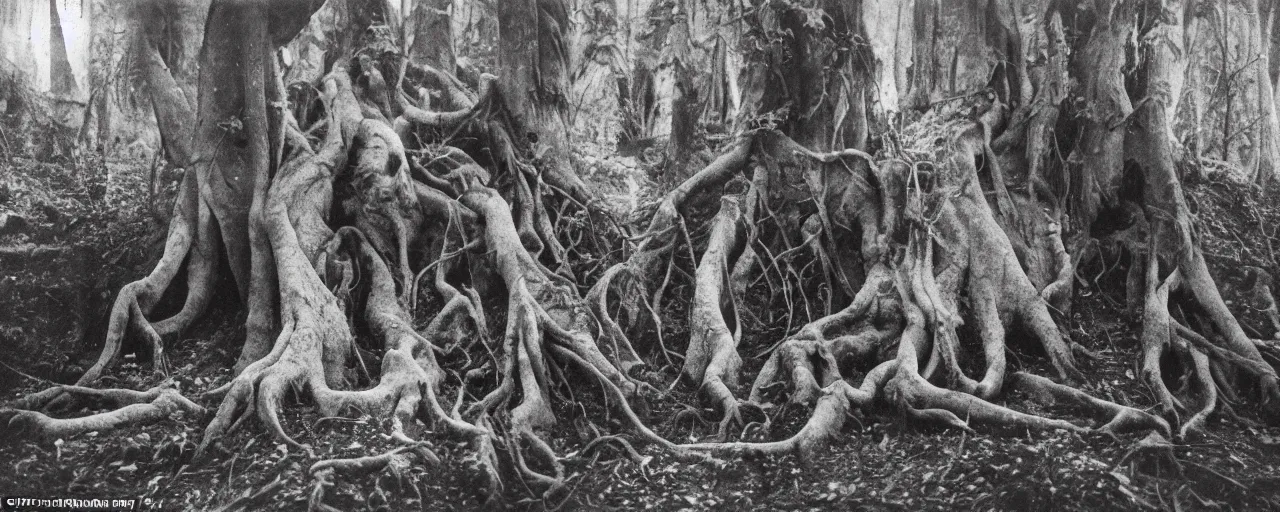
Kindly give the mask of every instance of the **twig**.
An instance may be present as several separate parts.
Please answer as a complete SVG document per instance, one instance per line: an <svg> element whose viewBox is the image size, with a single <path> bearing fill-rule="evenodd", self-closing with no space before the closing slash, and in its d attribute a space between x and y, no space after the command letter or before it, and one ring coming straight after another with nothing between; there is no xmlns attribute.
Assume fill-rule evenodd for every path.
<svg viewBox="0 0 1280 512"><path fill-rule="evenodd" d="M285 480L278 475L275 480L264 486L254 493L238 498L215 510L215 512L227 512L233 510L238 510L245 507L270 493L274 492L284 485Z"/></svg>

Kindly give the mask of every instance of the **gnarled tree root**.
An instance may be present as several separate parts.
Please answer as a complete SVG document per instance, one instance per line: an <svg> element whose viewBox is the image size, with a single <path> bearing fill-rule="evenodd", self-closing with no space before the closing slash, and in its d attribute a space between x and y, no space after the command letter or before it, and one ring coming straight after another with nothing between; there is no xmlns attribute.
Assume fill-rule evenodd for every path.
<svg viewBox="0 0 1280 512"><path fill-rule="evenodd" d="M194 172L190 172L182 181L170 225L163 256L149 275L142 279L128 284L121 289L111 310L105 345L97 361L76 382L82 386L92 384L121 356L125 336L131 330L144 337L148 345L156 372L168 376L169 370L164 350L165 340L179 333L200 315L207 306L211 297L217 250L217 235L210 211L200 198ZM179 313L158 322L152 322L146 318L177 275L185 260L188 271L188 292L183 307Z"/></svg>
<svg viewBox="0 0 1280 512"><path fill-rule="evenodd" d="M8 410L9 414L0 413L0 417L10 416L8 420L9 427L19 429L29 434L47 439L65 438L87 432L113 429L127 425L152 423L169 417L178 412L203 417L204 408L185 398L173 387L170 381L145 391L138 391L122 389L100 389L69 385L54 387L39 395L47 402L43 403L28 399L18 404L22 409L40 409L49 401L64 393L84 398L106 402L117 408L111 411L75 418L53 418L35 410Z"/></svg>
<svg viewBox="0 0 1280 512"><path fill-rule="evenodd" d="M742 363L737 348L741 333L741 319L737 315L737 298L732 296L730 274L734 259L742 249L742 239L740 225L741 214L736 197L727 196L721 199L720 211L712 221L710 240L695 273L695 293L689 321L692 330L682 373L686 379L697 384L704 397L718 408L723 415L719 430L719 439L726 440L730 426L742 423L738 402L731 390L738 388L738 374ZM731 307L735 329L729 330L723 310L727 303Z"/></svg>
<svg viewBox="0 0 1280 512"><path fill-rule="evenodd" d="M611 289L615 288L620 301L619 307L630 323L634 323L641 309L641 302L648 295L651 277L660 273L662 261L667 257L678 243L683 210L690 198L724 184L745 166L754 143L752 135L745 135L703 169L683 182L664 196L644 233L638 236L640 244L627 260L608 269L591 288L587 295L594 316L599 319L614 336L621 335L621 329L608 310L607 298ZM650 307L657 309L658 296Z"/></svg>

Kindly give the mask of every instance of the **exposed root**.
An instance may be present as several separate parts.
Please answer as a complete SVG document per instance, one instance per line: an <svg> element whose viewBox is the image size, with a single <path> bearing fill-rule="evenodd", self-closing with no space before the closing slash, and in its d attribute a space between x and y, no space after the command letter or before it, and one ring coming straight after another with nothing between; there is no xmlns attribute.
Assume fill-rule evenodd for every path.
<svg viewBox="0 0 1280 512"><path fill-rule="evenodd" d="M343 385L342 367L353 346L352 336L336 297L320 279L312 263L323 264L316 258L324 241L332 235L323 216L332 197L331 181L338 159L343 156L343 130L330 129L320 151L315 153L308 147L295 148L295 155L282 168L273 181L260 220L270 241L278 281L281 330L269 353L248 365L230 384L216 416L206 429L199 452L240 423L239 419L255 411L271 432L281 441L298 448L305 448L285 433L279 422L278 409L285 391L291 387L307 387L314 396ZM344 75L335 74L340 86L336 93L350 96ZM331 109L330 127L341 127L341 121Z"/></svg>
<svg viewBox="0 0 1280 512"><path fill-rule="evenodd" d="M66 438L87 432L113 429L128 425L147 424L162 420L180 412L199 417L204 415L205 409L185 398L173 387L171 382L167 382L146 391L137 391L122 389L99 389L76 386L56 386L41 394L44 404L25 399L20 405L25 409L40 409L62 393L104 402L118 408L110 411L77 418L53 418L35 410L8 410L12 415L8 421L8 426L45 439ZM0 418L9 415L0 413Z"/></svg>
<svg viewBox="0 0 1280 512"><path fill-rule="evenodd" d="M601 447L609 445L614 445L620 449L629 459L641 469L642 473L646 471L649 464L654 458L651 456L643 456L633 447L631 443L621 436L613 435L607 435L598 437L587 444L580 452L580 456L586 457L595 453Z"/></svg>
<svg viewBox="0 0 1280 512"><path fill-rule="evenodd" d="M524 401L512 411L512 429L518 432L528 428L546 426L555 420L547 401L548 366L545 360L544 332L554 342L570 348L630 395L636 392L640 385L619 370L619 365L614 365L618 352L613 352L613 358L601 351L609 346L597 346L590 333L593 322L583 302L569 284L557 281L553 274L533 260L520 244L518 235L511 220L510 208L494 190L472 185L461 198L462 203L480 215L484 224L484 238L498 273L506 284L508 291L507 330L503 356L514 373L502 381L504 385L476 406L488 410L511 394L513 381L521 386ZM630 350L629 346L619 347L620 352Z"/></svg>
<svg viewBox="0 0 1280 512"><path fill-rule="evenodd" d="M661 264L677 243L682 214L688 200L698 194L712 190L728 181L745 166L754 143L754 136L747 135L734 142L730 149L664 196L644 233L639 236L640 244L626 261L607 270L599 281L589 291L594 316L601 319L611 318L605 300L610 289L617 286L616 292L621 301L620 308L630 323L634 323L640 311L640 302L647 294L650 277L660 274Z"/></svg>
<svg viewBox="0 0 1280 512"><path fill-rule="evenodd" d="M806 325L795 335L778 346L758 374L750 395L751 402L763 402L764 390L777 380L779 372L790 376L791 403L812 403L818 396L818 391L841 378L840 366L857 363L872 358L879 347L895 338L900 332L901 313L896 290L892 286L892 273L886 265L878 264L871 271L852 303L843 310ZM851 334L845 331L858 325L864 328Z"/></svg>
<svg viewBox="0 0 1280 512"><path fill-rule="evenodd" d="M148 276L123 286L111 310L105 345L98 359L77 381L77 385L88 385L94 382L120 358L126 334L132 329L145 337L157 372L166 375L168 371L163 343L165 338L179 332L192 322L208 304L214 272L217 234L213 232L211 215L200 199L194 172L189 172L182 182L171 220L163 256ZM187 261L189 273L189 292L182 310L176 315L154 324L146 318L178 273L184 261Z"/></svg>
<svg viewBox="0 0 1280 512"><path fill-rule="evenodd" d="M899 276L899 289L903 296L907 325L903 332L897 358L898 368L894 378L885 386L886 398L900 407L921 410L944 410L964 419L965 423L972 421L998 426L1048 430L1056 429L1079 431L1084 430L1067 421L1045 418L1016 411L996 405L971 394L938 388L924 379L919 372L919 357L929 354L925 315L917 305L918 297L912 297L905 276ZM948 416L932 413L930 417L940 417L951 420Z"/></svg>
<svg viewBox="0 0 1280 512"><path fill-rule="evenodd" d="M416 455L418 459L438 467L440 459L423 445L397 447L383 454L354 458L320 460L313 464L307 472L313 476L312 492L309 498L309 510L318 510L329 511L338 509L322 503L327 488L333 486L335 474L358 476L388 470L398 475L409 468L412 463L412 456Z"/></svg>
<svg viewBox="0 0 1280 512"><path fill-rule="evenodd" d="M313 475L326 471L349 474L366 474L379 471L389 466L399 466L406 469L410 463L409 459L411 455L417 455L425 461L435 464L439 464L439 457L422 446L401 446L382 454L355 458L335 459L324 459L313 464L307 472Z"/></svg>
<svg viewBox="0 0 1280 512"><path fill-rule="evenodd" d="M1180 438L1186 439L1189 434L1202 432L1208 417L1217 409L1218 401L1217 385L1211 375L1209 357L1199 350L1189 349L1192 358L1196 378L1202 389L1202 407L1180 427L1179 432Z"/></svg>
<svg viewBox="0 0 1280 512"><path fill-rule="evenodd" d="M497 77L492 75L482 74L477 99L471 99L459 94L460 88L450 87L453 106L456 110L437 112L427 111L414 104L401 94L400 98L402 103L403 113L393 121L392 126L400 140L411 140L409 129L416 126L425 126L445 131L454 129L477 114L478 108L490 101L497 89L496 85ZM441 71L434 70L432 74L444 75Z"/></svg>
<svg viewBox="0 0 1280 512"><path fill-rule="evenodd" d="M1160 364L1164 354L1172 345L1170 320L1168 310L1168 303L1170 288L1178 275L1176 271L1162 281L1158 278L1158 268L1153 256L1146 266L1146 298L1143 303L1144 307L1142 342L1143 355L1142 364L1142 375L1157 397L1161 405L1161 414L1177 423L1177 410L1183 407L1166 386Z"/></svg>
<svg viewBox="0 0 1280 512"><path fill-rule="evenodd" d="M1110 418L1108 422L1097 428L1097 431L1114 435L1135 431L1152 429L1162 434L1168 439L1171 433L1169 424L1161 418L1137 409L1094 397L1076 388L1056 383L1046 378L1023 372L1016 372L1011 377L1011 382L1015 388L1029 393L1034 400L1049 405L1065 402L1081 408L1090 413L1105 418Z"/></svg>
<svg viewBox="0 0 1280 512"><path fill-rule="evenodd" d="M724 296L729 283L733 259L741 250L740 221L741 216L736 197L723 197L719 213L713 218L709 244L696 271L695 293L689 324L693 329L686 354L682 375L690 381L698 384L701 392L707 400L719 407L723 415L719 433L720 439L726 439L729 427L742 422L737 401L731 392L738 387L738 374L742 363L737 348L741 333L741 319L736 316L736 306L733 321L735 328L732 332L726 323L723 310L726 302L736 304L737 298Z"/></svg>
<svg viewBox="0 0 1280 512"><path fill-rule="evenodd" d="M356 411L383 419L398 447L379 455L312 464L312 510L333 510L322 502L336 475L401 470L417 460L436 465L424 423L466 442L488 500L500 499L508 474L529 492L550 500L566 489L566 467L541 432L557 423L554 404L573 370L590 376L635 437L685 461L751 454L812 456L839 434L853 410L888 405L907 418L969 431L976 425L1004 429L1120 433L1145 430L1182 438L1202 430L1209 416L1240 395L1240 378L1258 382L1267 398L1280 398L1275 370L1261 354L1280 361L1275 342L1248 340L1224 306L1193 239L1184 204L1164 200L1177 181L1163 159L1146 178L1147 223L1156 226L1141 258L1135 242L1129 281L1144 292L1143 377L1158 394L1164 418L1093 396L1078 388L1077 346L1065 338L1049 311L1067 312L1077 262L1062 234L1069 228L1051 170L1044 164L1060 97L1022 114L1026 156L996 154L992 138L1006 107L989 94L990 111L913 127L918 148L902 147L899 133L882 138L883 162L859 149L811 151L774 128L744 128L723 155L663 197L629 258L606 269L583 297L579 290L619 249L601 241L593 196L572 170L551 117L502 110L520 91L497 91L495 77L485 76L474 96L446 72L400 62L400 76L384 76L367 55L361 55L358 87L341 61L324 80L323 140L317 150L286 111L281 91L269 99L256 81L275 73L262 37L245 50L244 105L249 157L244 163L218 152L214 158L246 179L210 205L195 173L182 185L164 256L149 277L125 287L113 308L106 349L80 383L93 382L118 357L126 333L142 334L158 370L165 371L164 340L188 326L206 307L222 243L248 307L248 333L233 380L211 393L225 396L199 447L200 453L255 417L283 444L309 449L285 431L279 416L284 396L293 391L330 419ZM689 341L680 370L721 414L716 441L679 444L663 438L642 420L631 402L653 389L633 376L643 362L626 334L644 310L654 319L660 351L671 362L658 312L676 271L686 274L684 250L694 268ZM59 386L21 399L10 423L50 437L203 411L168 387L139 392ZM742 365L739 344L754 314L742 305L762 279L769 304L786 306L786 335L772 350L744 402L736 398ZM746 409L774 399L774 387L788 387L790 402L814 406L806 424L789 438L771 442L728 442ZM1043 347L1056 379L1009 371L1009 334L1022 327ZM1007 381L1042 404L1069 406L1102 423L1094 429L1000 405ZM124 407L84 418L53 419L37 411L62 396L106 399ZM146 319L186 260L190 290L180 313L156 323ZM597 432L581 456L614 446L643 471L651 460L622 436ZM414 328L420 282L429 273L440 308L422 333ZM1124 136L1093 118L1083 139L1107 150L1122 150ZM370 372L355 345L353 328L368 329L371 351L381 351L381 372ZM972 332L981 348L979 375L967 375L960 335ZM563 237L564 211L576 205L592 228ZM719 196L720 211L702 227L692 202ZM490 337L485 305L505 307L503 335ZM351 390L345 376L352 356L372 387ZM431 85L443 92L443 110L428 111L428 93L404 86ZM1162 376L1160 364L1168 350L1183 363L1182 375ZM575 276L574 256L592 252L601 265ZM745 170L744 194L724 194L727 184ZM1116 180L1101 175L1084 181L1090 193ZM1088 166L1117 164L1109 154L1083 158ZM449 378L458 382L456 398L439 396ZM830 137L863 148L866 135ZM794 121L756 118L757 126L789 126ZM1096 217L1100 199L1090 196L1081 209ZM267 28L246 9L245 21L264 34ZM1184 377L1171 392L1165 378ZM1272 298L1268 317L1280 327ZM421 84L405 84L408 69Z"/></svg>
<svg viewBox="0 0 1280 512"><path fill-rule="evenodd" d="M854 388L843 380L835 382L821 391L812 415L801 430L788 439L772 442L753 442L715 443L680 445L680 449L700 451L727 455L766 454L777 455L794 453L802 457L811 457L840 431L852 408L869 406L885 384L895 374L897 362L889 361L881 364L868 373L860 387Z"/></svg>

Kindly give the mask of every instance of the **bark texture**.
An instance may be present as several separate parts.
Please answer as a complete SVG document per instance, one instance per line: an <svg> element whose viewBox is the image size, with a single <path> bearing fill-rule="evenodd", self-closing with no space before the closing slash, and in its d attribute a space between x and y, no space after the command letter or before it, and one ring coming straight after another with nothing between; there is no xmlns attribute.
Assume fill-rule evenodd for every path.
<svg viewBox="0 0 1280 512"><path fill-rule="evenodd" d="M604 209L575 170L566 124L568 10L563 0L520 0L501 4L498 76L483 75L473 91L454 75L449 53L432 45L430 2L420 4L413 52L401 53L404 41L346 36L311 97L287 94L275 55L320 7L317 2L212 2L202 51L199 96L191 109L153 47L144 61L152 101L170 156L187 166L163 258L150 275L120 290L103 355L76 386L56 386L17 403L11 420L50 437L203 411L166 386L142 392L88 388L119 358L126 335L141 336L163 374L165 342L202 315L223 257L246 311L246 336L232 380L208 393L221 399L199 448L205 454L255 417L280 442L306 450L280 417L291 391L326 418L360 412L378 417L399 448L366 457L315 462L310 506L320 509L335 477L439 459L425 444L436 434L464 440L488 500L517 488L550 500L567 491L564 459L545 435L586 392L596 393L627 435L600 432L587 414L569 413L595 435L580 453L615 444L641 466L648 463L628 438L690 461L753 453L810 455L839 433L850 411L889 408L905 418L967 430L1151 431L1178 441L1198 433L1230 394L1273 409L1280 395L1275 369L1261 355L1275 344L1250 339L1226 307L1200 251L1178 164L1185 153L1171 134L1195 23L1189 0L917 2L761 1L745 13L742 107L719 156L661 196L632 237ZM1142 374L1160 401L1156 412L1095 397L1079 357L1089 353L1065 335L1076 268L1105 250L1126 253L1129 302L1141 320ZM709 406L718 429L707 442L675 443L654 432L644 406L658 394L643 369L665 359ZM803 428L765 443L752 437L762 412L783 401L813 408ZM687 299L689 335L683 354L667 347L661 314L665 297ZM87 398L112 399L122 408L88 417L55 419L39 411L58 399L65 410ZM1015 410L1000 402L1009 388L1070 410L1065 418ZM179 274L189 281L181 312L160 320L150 315ZM744 354L743 337L770 324L783 325L784 335L762 354ZM1007 358L1022 338L1051 369L1052 377L1036 375ZM381 370L374 380L362 354L378 354ZM746 356L764 363L755 376L743 375Z"/></svg>

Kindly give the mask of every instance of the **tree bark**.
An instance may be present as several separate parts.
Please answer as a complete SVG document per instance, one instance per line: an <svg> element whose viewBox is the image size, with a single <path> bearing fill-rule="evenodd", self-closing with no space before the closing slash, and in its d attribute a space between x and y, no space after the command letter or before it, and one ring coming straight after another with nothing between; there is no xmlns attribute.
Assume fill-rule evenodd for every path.
<svg viewBox="0 0 1280 512"><path fill-rule="evenodd" d="M500 35L498 73L502 102L513 121L516 132L511 135L522 145L529 147L529 153L536 156L536 165L544 169L544 178L548 184L560 188L581 204L592 204L594 196L574 170L569 151L568 128L565 118L568 106L568 49L569 19L565 0L516 0L505 5L498 13Z"/></svg>
<svg viewBox="0 0 1280 512"><path fill-rule="evenodd" d="M1274 12L1279 11L1274 2L1266 2L1268 6L1265 10L1259 0L1253 0L1251 7L1251 32L1253 39L1250 46L1257 52L1259 61L1253 71L1257 100L1257 115L1261 117L1256 133L1257 142L1259 182L1267 182L1273 180L1280 171L1280 116L1277 112L1277 98L1275 88L1276 83L1271 72L1272 67L1271 62L1276 52L1272 40Z"/></svg>
<svg viewBox="0 0 1280 512"><path fill-rule="evenodd" d="M51 42L50 43L50 70L51 92L62 98L74 98L78 95L79 91L68 57L67 48L62 29L59 11L57 5L57 0L48 0Z"/></svg>
<svg viewBox="0 0 1280 512"><path fill-rule="evenodd" d="M415 61L452 74L456 67L456 59L453 46L452 19L450 12L452 2L448 0L416 0L411 16L413 35L410 53Z"/></svg>
<svg viewBox="0 0 1280 512"><path fill-rule="evenodd" d="M556 403L585 383L595 387L634 437L682 459L728 454L814 453L839 432L852 409L887 405L905 417L962 429L1053 429L1110 433L1143 430L1180 440L1204 429L1208 418L1237 394L1273 410L1280 401L1276 372L1227 308L1205 262L1183 186L1172 122L1187 76L1194 23L1190 0L1103 0L1081 5L1064 2L757 2L744 16L743 107L721 155L657 199L644 232L623 241L597 237L580 224L603 223L594 195L574 170L566 123L568 11L565 0L521 0L500 4L499 77L483 76L473 94L451 72L449 63L411 63L385 35L345 25L313 96L300 95L316 116L292 116L273 52L301 31L316 2L215 0L209 8L194 115L156 47L147 45L142 64L167 153L187 168L162 259L150 275L123 288L113 308L106 349L80 383L91 384L120 355L126 334L141 335L165 373L165 341L200 316L224 255L246 312L246 339L232 379L209 393L223 398L198 449L202 455L253 416L281 443L307 450L280 416L291 389L327 418L354 409L375 416L397 447L380 455L317 462L311 505L324 510L323 491L338 470L358 472L408 464L407 451L429 461L427 421L466 441L487 496L529 491L548 501L566 490L566 465L544 436L564 411ZM1141 321L1141 375L1160 401L1159 415L1086 394L1078 346L1057 323L1068 318L1076 269L1095 246L1125 250L1131 310ZM21 399L15 423L51 436L154 420L197 408L163 385L141 393L59 386ZM645 362L629 340L642 310L654 320L657 342L641 348L669 361L719 418L714 441L679 444L662 438L633 407L656 391L641 378ZM803 427L781 441L732 440L774 400L814 406ZM690 306L684 361L663 340L664 295L680 293ZM115 399L122 408L82 419L52 417L31 409L87 395ZM1039 346L1053 379L1010 368L1016 332ZM744 331L785 332L753 362L763 365L744 394ZM1012 387L1039 405L1069 405L1096 423L1018 410L997 400ZM148 318L186 266L187 294L181 312L165 319ZM600 434L578 453L612 442L643 466L647 461L617 434ZM435 109L419 91L441 87L447 109ZM689 43L689 28L674 20L671 41ZM382 3L355 15L368 23L386 14ZM372 351L383 358L376 379L362 358ZM672 126L683 137L698 119L691 114ZM1194 378L1171 390L1169 369ZM451 408L440 403L442 389L458 391ZM413 324L423 312L434 315L421 333ZM587 215L563 214L574 204Z"/></svg>

